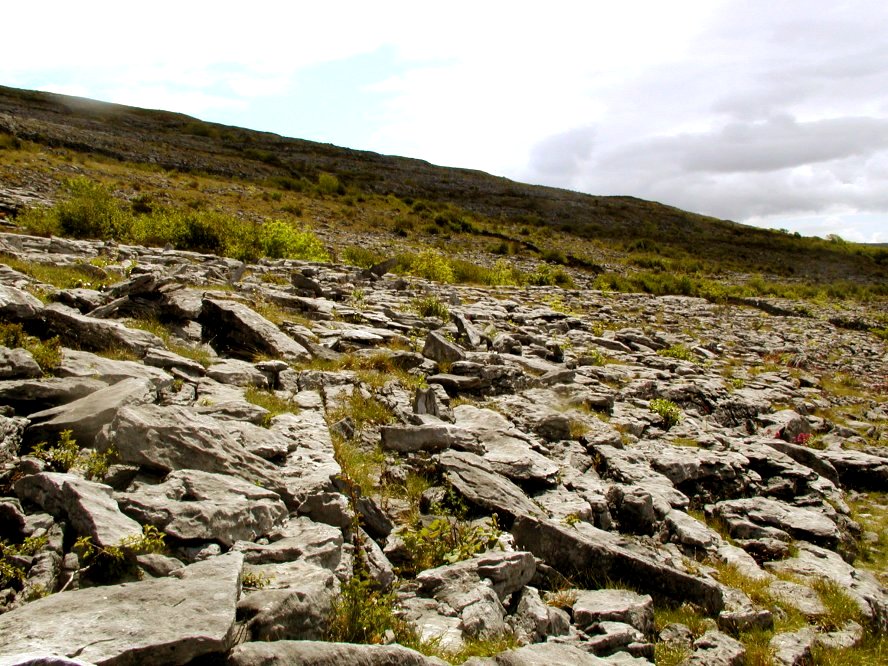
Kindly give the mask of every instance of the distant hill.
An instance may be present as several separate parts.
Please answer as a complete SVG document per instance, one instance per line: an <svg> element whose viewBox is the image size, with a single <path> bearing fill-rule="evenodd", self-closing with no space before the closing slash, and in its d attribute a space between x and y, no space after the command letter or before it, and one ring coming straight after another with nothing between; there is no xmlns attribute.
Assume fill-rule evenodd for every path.
<svg viewBox="0 0 888 666"><path fill-rule="evenodd" d="M205 122L182 114L123 106L68 96L0 87L0 132L46 147L59 147L136 164L147 164L178 172L207 174L259 183L277 182L282 189L299 189L301 183L315 183L323 173L336 175L342 193L393 195L403 201L446 205L505 228L504 237L525 248L540 249L532 239L547 235L571 265L594 268L598 263L590 258L598 246L633 269L658 270L699 260L707 264L692 270L730 274L734 272L827 282L839 279L878 284L888 281L888 255L882 248L798 237L687 212L673 207L628 196L594 196L561 189L523 184L475 170L439 167L420 160L378 154Z"/></svg>

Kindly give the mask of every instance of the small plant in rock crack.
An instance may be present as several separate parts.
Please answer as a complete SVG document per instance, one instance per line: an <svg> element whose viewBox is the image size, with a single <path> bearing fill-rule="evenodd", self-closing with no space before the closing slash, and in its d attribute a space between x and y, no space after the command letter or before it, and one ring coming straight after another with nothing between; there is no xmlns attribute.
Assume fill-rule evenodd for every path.
<svg viewBox="0 0 888 666"><path fill-rule="evenodd" d="M23 583L27 574L25 568L17 558L33 556L47 544L48 539L45 535L37 537L28 537L20 544L13 544L5 539L0 540L0 589L13 585L17 587Z"/></svg>
<svg viewBox="0 0 888 666"><path fill-rule="evenodd" d="M72 550L79 555L81 562L85 565L81 570L95 580L110 581L118 579L126 574L137 571L135 557L140 554L162 552L165 548L164 534L151 525L145 525L141 536L133 535L121 540L117 545L102 546L95 544L90 536L84 536L77 539Z"/></svg>
<svg viewBox="0 0 888 666"><path fill-rule="evenodd" d="M664 428L668 430L680 422L682 418L682 412L676 403L666 399L657 398L650 401L649 406L650 411L659 415L663 421Z"/></svg>
<svg viewBox="0 0 888 666"><path fill-rule="evenodd" d="M85 477L90 480L102 480L106 475L112 462L117 456L117 450L113 446L104 452L92 450L82 452L73 438L71 430L60 431L58 443L50 448L46 442L41 442L35 445L31 451L31 455L44 461L52 471L61 472L67 472L75 468L82 469Z"/></svg>
<svg viewBox="0 0 888 666"><path fill-rule="evenodd" d="M418 297L413 300L411 304L413 310L423 317L436 317L444 322L449 321L450 315L449 308L440 299L433 295L422 297Z"/></svg>
<svg viewBox="0 0 888 666"><path fill-rule="evenodd" d="M691 362L695 362L695 356L693 351L687 346L683 344L677 344L670 347L662 349L657 351L657 354L664 357L674 358L679 360L683 360Z"/></svg>
<svg viewBox="0 0 888 666"><path fill-rule="evenodd" d="M412 569L414 573L444 565L458 562L495 547L501 534L494 514L489 525L470 523L447 517L436 518L427 525L414 529L408 530L401 534L403 542L412 555Z"/></svg>

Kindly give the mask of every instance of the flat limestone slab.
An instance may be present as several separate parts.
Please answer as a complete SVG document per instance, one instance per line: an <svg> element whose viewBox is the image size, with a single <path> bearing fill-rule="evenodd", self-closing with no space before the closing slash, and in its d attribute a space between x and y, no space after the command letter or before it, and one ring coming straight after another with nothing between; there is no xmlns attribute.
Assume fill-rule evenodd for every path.
<svg viewBox="0 0 888 666"><path fill-rule="evenodd" d="M169 577L115 585L90 588L50 595L0 616L0 654L12 656L25 653L74 657L99 666L154 666L184 664L201 655L226 651L230 647L240 586L243 557L241 553L230 553L183 568Z"/></svg>

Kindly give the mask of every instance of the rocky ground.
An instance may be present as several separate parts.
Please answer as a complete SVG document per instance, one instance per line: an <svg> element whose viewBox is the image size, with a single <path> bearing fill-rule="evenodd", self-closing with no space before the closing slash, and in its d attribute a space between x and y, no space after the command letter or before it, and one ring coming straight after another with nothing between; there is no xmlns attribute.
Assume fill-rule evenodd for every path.
<svg viewBox="0 0 888 666"><path fill-rule="evenodd" d="M697 299L594 292L543 287L483 289L442 285L356 267L276 260L252 265L194 253L2 234L0 252L27 265L92 267L97 280L120 275L110 288L58 288L0 265L0 319L20 343L0 348L0 532L4 539L0 573L0 664L427 664L486 645L488 656L470 658L469 664L648 664L809 663L814 656L862 643L888 629L886 574L865 564L884 561L884 535L866 529L888 487L886 343L792 304L714 305ZM373 645L337 642L351 602L368 626L375 618L360 597L392 608L396 622L366 636ZM860 496L876 503L864 517L851 510Z"/></svg>

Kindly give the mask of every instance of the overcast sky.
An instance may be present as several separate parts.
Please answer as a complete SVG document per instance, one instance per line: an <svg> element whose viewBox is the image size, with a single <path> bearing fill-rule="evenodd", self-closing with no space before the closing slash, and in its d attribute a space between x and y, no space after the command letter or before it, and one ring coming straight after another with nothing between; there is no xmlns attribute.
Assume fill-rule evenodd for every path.
<svg viewBox="0 0 888 666"><path fill-rule="evenodd" d="M823 236L834 233L852 241L888 242L888 3L871 0L620 1L402 2L263 2L43 2L5 3L0 76L1 85L54 91L145 107L179 111L208 120L378 152L421 158L437 164L475 168L516 179L593 193L632 195L735 221Z"/></svg>

